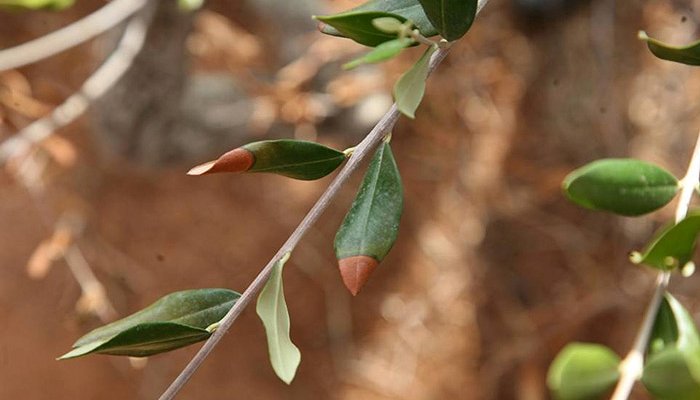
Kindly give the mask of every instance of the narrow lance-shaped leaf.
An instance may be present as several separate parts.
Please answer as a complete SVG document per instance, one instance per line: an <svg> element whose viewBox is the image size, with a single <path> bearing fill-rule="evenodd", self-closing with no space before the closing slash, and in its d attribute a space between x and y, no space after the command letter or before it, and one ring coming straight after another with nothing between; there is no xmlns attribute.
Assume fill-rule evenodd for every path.
<svg viewBox="0 0 700 400"><path fill-rule="evenodd" d="M635 263L642 263L655 268L663 270L671 270L682 266L691 261L696 245L697 237L700 232L700 212L693 211L677 224L673 224L663 229L647 247L643 253L633 252L630 256L631 261Z"/></svg>
<svg viewBox="0 0 700 400"><path fill-rule="evenodd" d="M663 400L696 400L700 398L700 340L694 321L688 312L677 300L667 293L659 310L650 342L650 355L643 372L642 381L648 390L657 398Z"/></svg>
<svg viewBox="0 0 700 400"><path fill-rule="evenodd" d="M285 300L282 277L283 264L289 259L289 252L282 259L275 264L270 277L258 298L256 310L265 327L271 364L278 377L289 385L294 377L301 360L301 353L291 340L289 335L290 329L290 318Z"/></svg>
<svg viewBox="0 0 700 400"><path fill-rule="evenodd" d="M399 173L389 143L383 142L377 149L349 211L336 234L334 246L342 278L346 286L353 295L357 295L373 271L391 249L397 237L399 223L403 208L403 189Z"/></svg>
<svg viewBox="0 0 700 400"><path fill-rule="evenodd" d="M647 43L649 50L658 58L670 61L696 66L700 66L700 40L684 46L673 46L652 38L647 35L644 31L639 31L639 38Z"/></svg>
<svg viewBox="0 0 700 400"><path fill-rule="evenodd" d="M622 215L635 216L648 213L662 207L672 200L679 189L678 181L672 174L658 166L635 159L605 159L592 162L570 173L563 182L563 190L570 200L581 206L592 209L611 212Z"/></svg>
<svg viewBox="0 0 700 400"><path fill-rule="evenodd" d="M314 16L314 18L326 24L331 26L341 33L345 37L350 38L356 42L366 46L374 47L386 42L397 38L397 35L393 33L388 33L376 27L372 22L375 19L389 17L396 19L403 23L407 20L404 17L394 14L376 11L352 11L344 13L326 16Z"/></svg>
<svg viewBox="0 0 700 400"><path fill-rule="evenodd" d="M313 180L321 178L334 171L344 160L346 156L343 152L313 142L283 139L254 142L227 152L216 160L201 164L192 168L187 174L192 175L201 175L222 172L263 172L272 173L300 180Z"/></svg>
<svg viewBox="0 0 700 400"><path fill-rule="evenodd" d="M165 296L143 310L92 331L76 341L71 351L60 357L60 359L74 358L91 353L97 353L138 357L151 355L179 348L208 338L213 331L212 325L220 321L241 295L229 289L196 289L177 292Z"/></svg>
<svg viewBox="0 0 700 400"><path fill-rule="evenodd" d="M585 343L571 343L562 350L551 364L548 374L547 383L555 398L559 400L588 400L601 399L604 394L613 387L619 378L618 368L620 361L619 357L612 351L606 347L601 345Z"/></svg>
<svg viewBox="0 0 700 400"><path fill-rule="evenodd" d="M399 38L382 43L368 53L350 62L343 65L343 69L351 69L363 64L381 62L392 58L399 54L404 49L412 44L413 40L410 38Z"/></svg>
<svg viewBox="0 0 700 400"><path fill-rule="evenodd" d="M429 20L443 38L449 41L453 41L462 37L470 28L475 18L478 4L478 0L419 0L422 7Z"/></svg>
<svg viewBox="0 0 700 400"><path fill-rule="evenodd" d="M365 12L369 11L382 12L401 16L406 20L411 20L422 35L428 37L436 35L437 31L431 24L418 0L371 0L361 5L340 14L346 14L352 12ZM322 33L337 36L344 36L344 34L330 25L326 24L321 24L319 28Z"/></svg>
<svg viewBox="0 0 700 400"><path fill-rule="evenodd" d="M647 352L648 356L653 355L669 347L673 346L677 343L679 335L677 323L673 310L669 304L668 300L665 297L659 307L650 336Z"/></svg>
<svg viewBox="0 0 700 400"><path fill-rule="evenodd" d="M424 96L426 81L428 75L430 56L438 49L432 45L413 66L401 76L394 86L393 93L398 110L410 118L415 118L415 112Z"/></svg>

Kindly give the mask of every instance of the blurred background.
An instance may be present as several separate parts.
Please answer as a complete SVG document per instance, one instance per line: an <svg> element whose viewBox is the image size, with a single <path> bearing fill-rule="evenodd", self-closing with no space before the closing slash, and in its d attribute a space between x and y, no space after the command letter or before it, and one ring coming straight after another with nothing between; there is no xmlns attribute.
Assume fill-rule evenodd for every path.
<svg viewBox="0 0 700 400"><path fill-rule="evenodd" d="M302 364L291 387L277 380L269 364L264 330L250 307L178 397L184 399L548 399L544 376L554 355L570 340L605 343L622 355L629 349L652 289L654 273L628 263L627 252L641 248L656 228L672 218L673 206L637 220L584 211L564 200L559 185L569 171L596 158L627 155L658 163L682 177L700 124L700 76L691 68L654 59L636 37L638 30L679 45L699 36L700 8L695 0L659 2L600 0L493 0L431 78L415 121L400 120L392 142L405 185L406 205L397 244L358 297L352 298L340 281L331 240L351 201L362 174L358 173L294 253L285 271L285 288L292 321L291 337L302 351ZM182 13L173 0L159 3L144 48L125 77L83 117L26 152L16 153L0 171L0 399L156 399L195 353L198 345L141 360L96 355L69 361L55 361L78 337L107 321L132 313L168 293L189 288L222 287L243 291L331 181L302 182L269 175L188 177L187 169L248 141L285 137L314 140L343 149L355 145L391 104L390 85L420 55L415 48L386 64L344 72L339 66L365 50L348 40L322 36L309 16L347 9L359 3L351 0L212 0L198 13ZM0 142L11 136L73 94L114 47L120 33L115 31L39 63L0 73ZM105 5L102 1L85 0L62 12L0 12L0 48L10 47L60 28ZM700 311L697 278L674 278L671 291L691 310ZM646 399L641 389L632 398Z"/></svg>

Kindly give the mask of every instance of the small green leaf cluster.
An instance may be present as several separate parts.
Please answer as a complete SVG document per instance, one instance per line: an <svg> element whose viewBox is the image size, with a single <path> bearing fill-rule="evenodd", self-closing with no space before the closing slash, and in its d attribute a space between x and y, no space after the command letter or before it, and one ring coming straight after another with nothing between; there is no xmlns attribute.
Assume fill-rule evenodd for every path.
<svg viewBox="0 0 700 400"><path fill-rule="evenodd" d="M448 43L463 37L470 28L476 15L478 0L371 0L348 11L332 15L313 17L321 22L320 31L330 35L345 37L365 46L374 47L370 52L345 64L344 68L349 69L365 64L386 61L400 54L405 48L425 43L429 47L412 67L401 76L394 86L393 93L399 111L410 118L415 118L415 113L425 93L425 82L428 74L430 57L436 50L440 44L427 38L440 34Z"/></svg>
<svg viewBox="0 0 700 400"><path fill-rule="evenodd" d="M478 0L371 0L355 9L335 15L314 17L323 23L321 31L327 34L346 37L374 49L361 57L344 65L345 69L391 59L407 47L423 44L428 47L414 65L399 78L394 88L397 110L413 119L424 94L431 58L440 46L447 46L448 42L437 43L427 38L439 34L448 41L459 39L470 29L476 13ZM198 289L169 294L141 311L90 332L75 343L72 350L60 358L67 359L95 353L141 357L168 351L207 339L219 326L222 320L240 297L239 293L226 289ZM390 146L391 132L376 132L385 135L371 160L356 196L336 235L334 245L342 280L353 296L357 295L375 269L388 253L396 241L403 207L403 188L399 171ZM253 142L229 151L216 159L193 167L187 174L197 176L218 173L270 173L298 180L317 180L330 174L353 155L354 148L341 151L314 142L282 139ZM291 249L271 266L269 278L260 292L256 309L265 329L271 365L279 378L288 384L293 380L301 360L301 353L290 337L291 322L285 299L282 275L283 267L290 255ZM195 0L179 0L185 9L198 8L202 2Z"/></svg>
<svg viewBox="0 0 700 400"><path fill-rule="evenodd" d="M662 400L697 400L700 396L700 338L692 318L688 312L674 297L666 293L655 320L646 354L646 361L640 381L655 398ZM592 400L605 398L620 376L621 361L618 355L605 346L587 343L571 343L562 349L550 366L547 383L555 398L559 400Z"/></svg>
<svg viewBox="0 0 700 400"><path fill-rule="evenodd" d="M640 216L657 210L670 202L680 190L679 180L660 166L634 159L602 159L586 165L570 173L563 181L563 191L570 200L583 207L625 216ZM698 399L700 394L700 356L700 349L695 326L687 311L667 292L663 305L658 312L641 381L657 399ZM614 386L619 377L620 359L610 350L598 344L569 344L557 356L550 367L548 384L555 398L562 400L577 400L600 399ZM694 269L692 260L700 228L700 211L691 211L685 218L660 230L641 252L631 252L630 259L633 263L646 265L657 270L668 271L679 269L686 275Z"/></svg>
<svg viewBox="0 0 700 400"><path fill-rule="evenodd" d="M605 159L595 161L572 172L565 179L562 186L565 194L573 202L583 207L625 216L640 216L654 211L668 204L681 189L681 182L665 169L640 160L630 159ZM663 400L700 400L700 339L695 323L687 310L667 291L655 316L647 347L643 373L638 379L655 398ZM566 346L556 357L550 367L547 384L556 399L565 400L602 399L618 381L622 367L620 359L612 350L597 344L572 343ZM643 250L630 253L630 261L666 272L680 270L683 276L689 276L694 270L693 257L700 228L700 210L693 210L680 220L661 229ZM640 32L639 38L646 42L649 49L658 58L690 65L700 65L700 41L681 47L667 45Z"/></svg>

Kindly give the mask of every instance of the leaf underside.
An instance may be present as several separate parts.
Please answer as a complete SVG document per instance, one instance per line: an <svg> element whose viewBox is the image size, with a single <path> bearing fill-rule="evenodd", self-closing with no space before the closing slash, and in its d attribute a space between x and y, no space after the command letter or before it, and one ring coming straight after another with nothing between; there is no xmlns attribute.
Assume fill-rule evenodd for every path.
<svg viewBox="0 0 700 400"><path fill-rule="evenodd" d="M258 298L256 311L263 323L266 332L270 361L274 371L281 380L288 384L293 380L301 360L301 353L290 337L290 320L284 294L282 274L284 264L289 257L289 253L275 264L270 277Z"/></svg>
<svg viewBox="0 0 700 400"><path fill-rule="evenodd" d="M393 93L397 107L402 113L410 118L415 118L415 112L420 104L424 95L427 76L428 74L430 57L436 51L436 47L430 46L417 62L407 71L401 76L394 86Z"/></svg>

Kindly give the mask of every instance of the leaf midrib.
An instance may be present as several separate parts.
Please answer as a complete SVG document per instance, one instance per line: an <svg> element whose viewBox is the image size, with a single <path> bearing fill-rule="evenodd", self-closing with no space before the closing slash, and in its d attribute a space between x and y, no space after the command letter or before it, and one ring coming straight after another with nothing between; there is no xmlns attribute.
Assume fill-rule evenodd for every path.
<svg viewBox="0 0 700 400"><path fill-rule="evenodd" d="M367 241L367 229L369 225L370 216L374 207L377 182L382 171L385 154L387 146L384 142L379 150L381 153L378 158L378 166L376 172L372 178L371 185L371 193L369 193L370 198L368 206L362 208L368 210L364 215L363 213L362 230L363 234L360 241L360 247L359 251L365 250ZM369 256L376 257L376 255L371 255Z"/></svg>
<svg viewBox="0 0 700 400"><path fill-rule="evenodd" d="M294 163L281 164L269 167L261 168L257 169L253 168L250 172L266 172L275 170L280 169L291 168L324 163L338 159L343 160L344 156L341 152L340 154L326 159L317 160Z"/></svg>

